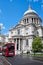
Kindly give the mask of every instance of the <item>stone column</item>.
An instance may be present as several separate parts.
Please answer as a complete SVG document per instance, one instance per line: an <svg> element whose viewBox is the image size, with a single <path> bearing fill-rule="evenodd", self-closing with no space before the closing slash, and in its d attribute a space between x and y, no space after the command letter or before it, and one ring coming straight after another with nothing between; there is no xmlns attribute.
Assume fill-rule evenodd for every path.
<svg viewBox="0 0 43 65"><path fill-rule="evenodd" d="M26 44L25 39L23 39L23 49L22 50L26 49L25 48L25 42Z"/></svg>
<svg viewBox="0 0 43 65"><path fill-rule="evenodd" d="M33 19L33 24L34 22L34 17Z"/></svg>
<svg viewBox="0 0 43 65"><path fill-rule="evenodd" d="M15 54L17 54L17 40L16 38L15 47Z"/></svg>
<svg viewBox="0 0 43 65"><path fill-rule="evenodd" d="M17 49L17 38L16 40L16 51Z"/></svg>
<svg viewBox="0 0 43 65"><path fill-rule="evenodd" d="M26 19L26 25L27 23L27 17Z"/></svg>
<svg viewBox="0 0 43 65"><path fill-rule="evenodd" d="M20 50L20 37L19 39L19 52Z"/></svg>
<svg viewBox="0 0 43 65"><path fill-rule="evenodd" d="M38 23L38 18L37 20L37 25Z"/></svg>

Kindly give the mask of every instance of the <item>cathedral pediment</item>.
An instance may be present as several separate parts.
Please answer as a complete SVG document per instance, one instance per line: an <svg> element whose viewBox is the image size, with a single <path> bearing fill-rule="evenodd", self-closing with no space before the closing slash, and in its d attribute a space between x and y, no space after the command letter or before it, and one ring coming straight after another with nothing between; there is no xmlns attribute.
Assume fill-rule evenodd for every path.
<svg viewBox="0 0 43 65"><path fill-rule="evenodd" d="M18 24L12 29L14 29L22 27L22 24Z"/></svg>

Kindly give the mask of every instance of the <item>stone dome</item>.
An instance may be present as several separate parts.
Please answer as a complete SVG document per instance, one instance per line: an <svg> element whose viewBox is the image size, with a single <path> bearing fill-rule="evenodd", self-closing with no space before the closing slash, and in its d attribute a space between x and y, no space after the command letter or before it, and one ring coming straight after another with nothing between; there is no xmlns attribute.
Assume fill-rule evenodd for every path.
<svg viewBox="0 0 43 65"><path fill-rule="evenodd" d="M29 8L24 14L25 15L30 13L34 13L37 14L37 13L34 9L33 11L30 5Z"/></svg>

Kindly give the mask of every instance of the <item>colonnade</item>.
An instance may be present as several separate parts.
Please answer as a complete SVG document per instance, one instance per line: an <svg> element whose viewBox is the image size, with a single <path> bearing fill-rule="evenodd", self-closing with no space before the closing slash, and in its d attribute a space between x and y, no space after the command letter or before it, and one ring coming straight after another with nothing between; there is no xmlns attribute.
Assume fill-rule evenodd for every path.
<svg viewBox="0 0 43 65"><path fill-rule="evenodd" d="M40 24L40 20L37 18L27 18L23 20L25 24L28 23L33 23Z"/></svg>
<svg viewBox="0 0 43 65"><path fill-rule="evenodd" d="M23 39L17 38L15 40L14 38L15 46L15 50L19 50L20 51L21 50L22 40Z"/></svg>

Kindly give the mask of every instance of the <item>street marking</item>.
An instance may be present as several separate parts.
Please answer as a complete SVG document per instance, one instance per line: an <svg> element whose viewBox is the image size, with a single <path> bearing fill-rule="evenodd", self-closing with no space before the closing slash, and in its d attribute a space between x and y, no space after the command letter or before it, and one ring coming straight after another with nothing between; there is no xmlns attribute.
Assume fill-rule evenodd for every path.
<svg viewBox="0 0 43 65"><path fill-rule="evenodd" d="M10 65L12 65L8 60L7 61L5 57L2 58Z"/></svg>
<svg viewBox="0 0 43 65"><path fill-rule="evenodd" d="M43 63L42 61L35 59L37 60L33 59L30 61L36 62ZM13 65L9 62L8 61L8 59L7 61L5 57L2 58L5 59L10 65ZM9 59L10 62L12 60Z"/></svg>

